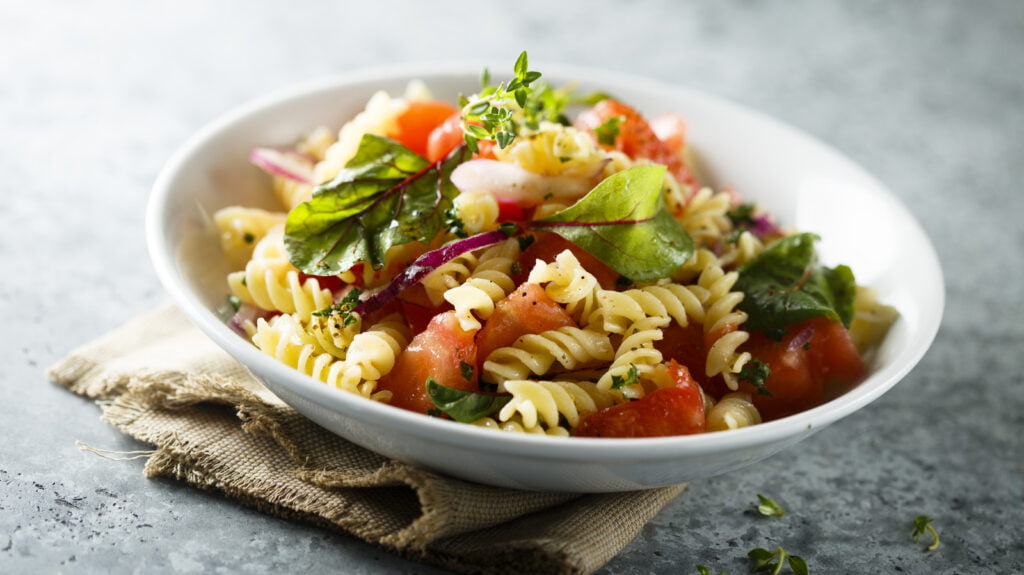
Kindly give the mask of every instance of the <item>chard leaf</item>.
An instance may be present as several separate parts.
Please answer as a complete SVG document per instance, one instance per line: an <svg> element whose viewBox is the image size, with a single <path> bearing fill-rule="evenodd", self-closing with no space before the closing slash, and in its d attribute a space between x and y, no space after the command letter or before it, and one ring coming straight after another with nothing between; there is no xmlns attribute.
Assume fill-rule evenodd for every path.
<svg viewBox="0 0 1024 575"><path fill-rule="evenodd" d="M450 172L469 156L464 147L459 147L443 161L432 164L393 140L369 134L363 137L356 155L334 179L315 188L312 199L294 208L288 215L285 232L285 243L291 262L303 272L316 275L331 275L343 272L360 262L368 262L376 270L384 266L386 253L391 247L415 241L428 244L445 225L445 212L452 208L452 200L459 192L450 181Z"/></svg>
<svg viewBox="0 0 1024 575"><path fill-rule="evenodd" d="M778 329L808 319L822 316L841 321L848 328L853 316L853 300L856 289L855 279L849 267L842 265L832 268L818 265L813 243L820 238L811 232L788 236L779 240L739 270L739 278L733 290L745 292L745 297L738 307L750 316L744 325L745 329L759 331Z"/></svg>
<svg viewBox="0 0 1024 575"><path fill-rule="evenodd" d="M428 395L438 409L447 414L455 420L464 423L471 423L498 411L511 400L511 395L491 395L466 391L445 386L439 383L431 377L428 377L425 384Z"/></svg>
<svg viewBox="0 0 1024 575"><path fill-rule="evenodd" d="M634 281L650 281L669 276L685 263L692 254L694 247L692 239L685 230L665 209L662 184L666 167L658 165L634 167L617 173L605 179L586 195L570 207L547 218L533 222L531 228L555 232L589 252L620 274Z"/></svg>

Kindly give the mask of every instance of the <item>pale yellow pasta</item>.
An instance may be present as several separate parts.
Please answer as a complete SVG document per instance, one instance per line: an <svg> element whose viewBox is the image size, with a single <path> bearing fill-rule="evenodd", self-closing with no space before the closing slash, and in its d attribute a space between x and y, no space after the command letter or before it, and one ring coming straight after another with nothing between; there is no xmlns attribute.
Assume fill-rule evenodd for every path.
<svg viewBox="0 0 1024 575"><path fill-rule="evenodd" d="M214 213L213 220L219 234L220 245L223 253L232 269L242 269L251 257L255 246L274 227L283 224L286 218L286 213L239 206L230 206L219 210Z"/></svg>
<svg viewBox="0 0 1024 575"><path fill-rule="evenodd" d="M370 98L364 110L358 114L341 128L337 141L326 150L323 160L315 166L316 181L321 182L333 179L355 155L363 136L367 134L386 136L397 131L396 117L407 105L406 100L393 98L383 91L379 91Z"/></svg>
<svg viewBox="0 0 1024 575"><path fill-rule="evenodd" d="M758 424L762 421L759 411L753 403L749 394L738 392L725 394L706 414L707 431L720 431L740 428Z"/></svg>
<svg viewBox="0 0 1024 575"><path fill-rule="evenodd" d="M661 352L653 344L665 337L661 329L667 325L667 320L659 317L646 317L630 326L618 347L614 359L597 383L597 387L602 390L611 390L617 379L628 382L630 372L635 371L640 380L651 379L651 374L658 370L664 358ZM638 399L646 395L642 382L622 385L616 389L625 398Z"/></svg>
<svg viewBox="0 0 1024 575"><path fill-rule="evenodd" d="M371 383L375 386L376 382L391 371L399 354L408 345L411 334L408 326L399 314L393 314L370 326L367 330L354 336L343 361L344 367L343 385L345 388Z"/></svg>
<svg viewBox="0 0 1024 575"><path fill-rule="evenodd" d="M462 222L465 230L469 234L476 234L496 229L498 224L499 210L498 202L491 193L483 190L467 190L459 194L453 201L455 213Z"/></svg>
<svg viewBox="0 0 1024 575"><path fill-rule="evenodd" d="M722 267L737 268L757 257L765 248L763 242L756 236L748 230L744 230L738 234L734 242L725 241L724 246L725 250L719 258L719 262Z"/></svg>
<svg viewBox="0 0 1024 575"><path fill-rule="evenodd" d="M705 372L707 376L712 377L721 374L730 390L738 390L738 375L744 366L751 358L749 352L741 351L740 347L749 339L749 334L740 328L747 318L747 314L735 307L743 300L744 293L731 291L738 278L738 273L734 271L726 273L718 263L717 257L710 251L702 248L698 250L683 267L684 273L699 270L697 285L707 291L708 295L705 305L705 316L703 328L705 336L719 336L707 353Z"/></svg>
<svg viewBox="0 0 1024 575"><path fill-rule="evenodd" d="M877 292L871 288L858 286L854 300L854 315L849 330L851 339L858 350L863 355L868 355L875 350L886 335L898 316L897 309L881 303L877 299Z"/></svg>
<svg viewBox="0 0 1024 575"><path fill-rule="evenodd" d="M696 193L685 206L679 219L680 223L689 233L698 247L708 247L732 230L732 224L727 215L732 203L732 196L726 192L714 192L708 188L703 188Z"/></svg>
<svg viewBox="0 0 1024 575"><path fill-rule="evenodd" d="M606 153L597 146L592 136L573 127L549 122L542 122L537 132L517 138L509 147L502 149L494 149L495 156L501 161L515 164L531 172L551 176L561 175L592 176L599 172L608 161Z"/></svg>
<svg viewBox="0 0 1024 575"><path fill-rule="evenodd" d="M500 410L497 420L506 421L517 415L521 418L523 426L527 428L542 426L548 429L561 426L561 420L564 419L569 429L575 428L579 422L581 413L593 412L615 404L615 395L592 384L586 383L555 381L509 380L504 383L505 391L511 394L511 400Z"/></svg>
<svg viewBox="0 0 1024 575"><path fill-rule="evenodd" d="M587 330L571 326L565 326L536 334L527 334L520 337L513 345L495 350L486 358L482 369L485 380L502 385L506 380L524 379L532 375L537 376L548 374L556 363L563 370L573 370L597 366L611 361L614 357L614 350L607 334L591 330Z"/></svg>
<svg viewBox="0 0 1024 575"><path fill-rule="evenodd" d="M521 416L517 414L506 421L499 421L493 417L483 417L473 422L472 425L498 431L568 437L570 434L570 430L564 427L558 426L548 428L542 425L537 424L532 427L527 427L523 425Z"/></svg>
<svg viewBox="0 0 1024 575"><path fill-rule="evenodd" d="M517 239L510 239L495 246L485 249L479 258L473 271L463 283L444 292L444 299L453 305L455 314L462 328L467 331L477 331L482 325L480 320L486 320L494 311L496 302L502 299L516 287L509 273L519 254Z"/></svg>
<svg viewBox="0 0 1024 575"><path fill-rule="evenodd" d="M436 268L424 277L421 283L432 305L437 306L444 302L444 293L448 290L458 286L468 279L476 265L478 259L471 251L458 256Z"/></svg>
<svg viewBox="0 0 1024 575"><path fill-rule="evenodd" d="M390 399L390 392L375 392L376 382L351 381L345 376L346 365L333 356L322 351L313 337L304 330L298 319L291 315L283 314L274 317L269 321L262 318L258 319L252 341L262 351L296 370L331 386L375 400L384 401Z"/></svg>
<svg viewBox="0 0 1024 575"><path fill-rule="evenodd" d="M362 328L361 317L357 314L350 314L348 322L343 314L335 309L328 313L323 310L319 310L309 319L308 332L315 338L322 349L339 359L344 359L355 336L361 332Z"/></svg>
<svg viewBox="0 0 1024 575"><path fill-rule="evenodd" d="M556 255L554 262L550 263L537 260L528 277L528 282L544 285L545 293L555 302L565 305L568 312L579 324L585 326L597 303L597 294L600 288L596 277L585 269L571 251L567 249Z"/></svg>
<svg viewBox="0 0 1024 575"><path fill-rule="evenodd" d="M288 314L295 314L302 323L308 322L312 313L330 306L333 302L333 294L329 289L323 288L315 277L308 277L303 281L299 272L284 255L280 235L271 230L257 245L252 258L246 265L245 270L229 274L228 283L232 293L242 301L269 311L278 311Z"/></svg>

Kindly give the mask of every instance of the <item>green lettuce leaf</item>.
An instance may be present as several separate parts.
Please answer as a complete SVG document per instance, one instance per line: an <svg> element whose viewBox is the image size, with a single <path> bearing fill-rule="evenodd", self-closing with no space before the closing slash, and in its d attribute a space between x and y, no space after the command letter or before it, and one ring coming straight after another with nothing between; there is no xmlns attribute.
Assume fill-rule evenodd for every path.
<svg viewBox="0 0 1024 575"><path fill-rule="evenodd" d="M651 281L669 276L683 265L692 254L694 247L693 240L685 230L665 209L662 185L666 167L658 165L634 167L617 173L605 179L576 203L552 216L531 223L529 228L555 232L592 254L620 274L636 281Z"/></svg>
<svg viewBox="0 0 1024 575"><path fill-rule="evenodd" d="M430 377L426 381L426 387L428 395L438 409L447 414L454 420L465 423L471 423L479 419L490 415L498 411L511 400L511 395L490 395L461 390L445 386Z"/></svg>
<svg viewBox="0 0 1024 575"><path fill-rule="evenodd" d="M307 274L331 275L343 272L360 262L368 262L376 270L384 266L386 253L391 247L414 241L429 243L445 225L445 212L452 208L452 199L459 193L450 180L451 171L470 156L464 147L458 148L443 161L432 164L393 140L368 134L361 141L357 154L333 180L316 187L311 200L296 207L288 215L285 232L285 244L291 263Z"/></svg>
<svg viewBox="0 0 1024 575"><path fill-rule="evenodd" d="M746 293L738 308L750 315L743 328L754 331L779 329L804 320L823 316L840 321L848 328L853 316L853 300L856 289L855 278L850 268L844 265L833 268L818 265L813 243L820 238L812 233L800 233L779 240L739 270L739 278L733 289Z"/></svg>

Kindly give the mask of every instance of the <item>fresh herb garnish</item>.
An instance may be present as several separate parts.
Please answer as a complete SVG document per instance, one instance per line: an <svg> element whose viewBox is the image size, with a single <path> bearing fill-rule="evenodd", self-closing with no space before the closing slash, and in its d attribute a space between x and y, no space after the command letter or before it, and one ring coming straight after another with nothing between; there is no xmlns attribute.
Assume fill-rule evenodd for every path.
<svg viewBox="0 0 1024 575"><path fill-rule="evenodd" d="M609 146L614 146L617 138L620 132L620 124L625 120L625 116L615 116L607 118L602 124L593 129L599 144Z"/></svg>
<svg viewBox="0 0 1024 575"><path fill-rule="evenodd" d="M228 304L234 312L238 312L241 306L241 299L232 294L227 296L227 302Z"/></svg>
<svg viewBox="0 0 1024 575"><path fill-rule="evenodd" d="M474 372L474 366L464 361L460 361L460 372L463 378L468 381L472 380Z"/></svg>
<svg viewBox="0 0 1024 575"><path fill-rule="evenodd" d="M761 494L756 494L759 502L756 506L757 511L763 515L771 517L781 517L785 515L787 509L772 499Z"/></svg>
<svg viewBox="0 0 1024 575"><path fill-rule="evenodd" d="M357 288L352 288L341 300L323 309L312 313L313 316L320 317L329 317L337 315L342 325L346 327L358 321L358 315L354 313L355 308L360 304L360 295L364 292Z"/></svg>
<svg viewBox="0 0 1024 575"><path fill-rule="evenodd" d="M616 389L637 384L639 381L639 374L636 365L630 364L625 377L614 375L612 377L611 389Z"/></svg>
<svg viewBox="0 0 1024 575"><path fill-rule="evenodd" d="M925 548L925 551L932 551L938 548L940 542L938 533L931 524L933 519L927 516L922 515L914 518L914 529L912 535L914 541L918 542L919 538L927 531L933 538L933 542Z"/></svg>
<svg viewBox="0 0 1024 575"><path fill-rule="evenodd" d="M494 140L500 148L508 147L519 133L520 129L515 117L517 112L529 110L528 103L532 84L542 76L539 72L529 70L527 52L523 51L519 56L514 66L514 78L507 83L502 82L495 86L490 85L490 74L486 70L481 79L484 86L480 93L474 95L462 102L462 121L465 142L470 151L477 152L479 140ZM533 115L523 120L526 126L536 129L539 109Z"/></svg>
<svg viewBox="0 0 1024 575"><path fill-rule="evenodd" d="M621 171L607 178L573 205L547 218L530 222L530 228L554 232L589 252L618 273L635 281L651 281L668 276L684 264L693 252L693 240L683 227L665 210L662 183L666 168L659 165L638 166Z"/></svg>
<svg viewBox="0 0 1024 575"><path fill-rule="evenodd" d="M490 395L461 390L445 386L439 383L431 377L427 377L425 384L428 395L436 407L438 409L458 422L471 423L479 419L490 415L498 411L511 400L511 395Z"/></svg>
<svg viewBox="0 0 1024 575"><path fill-rule="evenodd" d="M808 569L806 563L801 557L789 554L782 547L778 547L774 553L762 548L757 548L752 550L748 553L748 557L754 560L755 564L752 568L751 572L761 572L770 571L771 575L779 575L787 562L792 572L796 575L808 575Z"/></svg>
<svg viewBox="0 0 1024 575"><path fill-rule="evenodd" d="M777 329L808 319L822 316L841 321L848 327L853 315L853 302L856 286L852 271L845 265L829 268L817 264L814 243L819 237L812 233L800 233L780 239L739 270L739 278L733 289L747 294L738 307L749 315L744 328L753 331Z"/></svg>
<svg viewBox="0 0 1024 575"><path fill-rule="evenodd" d="M452 208L452 199L459 193L450 180L451 171L470 156L464 147L457 148L444 160L431 164L407 148L389 139L367 134L362 140L357 154L333 180L316 188L310 201L302 203L290 212L286 220L285 242L291 262L303 272L316 275L329 275L343 272L360 262L367 262L376 270L384 266L386 253L391 247L414 241L429 243L445 227L445 212Z"/></svg>
<svg viewBox="0 0 1024 575"><path fill-rule="evenodd" d="M448 230L449 233L459 238L465 238L469 236L468 232L465 229L465 223L459 216L456 209L452 208L444 212L443 227Z"/></svg>
<svg viewBox="0 0 1024 575"><path fill-rule="evenodd" d="M712 571L707 567L703 565L697 565L696 568L699 575L712 575ZM725 571L721 571L718 575L727 575Z"/></svg>
<svg viewBox="0 0 1024 575"><path fill-rule="evenodd" d="M751 203L745 203L734 207L727 211L726 215L732 224L736 227L745 228L754 225L755 221L753 216L755 205Z"/></svg>
<svg viewBox="0 0 1024 575"><path fill-rule="evenodd" d="M759 395L771 397L772 393L767 389L766 384L771 372L770 368L764 361L754 359L744 364L737 377L738 381L747 383L755 387Z"/></svg>

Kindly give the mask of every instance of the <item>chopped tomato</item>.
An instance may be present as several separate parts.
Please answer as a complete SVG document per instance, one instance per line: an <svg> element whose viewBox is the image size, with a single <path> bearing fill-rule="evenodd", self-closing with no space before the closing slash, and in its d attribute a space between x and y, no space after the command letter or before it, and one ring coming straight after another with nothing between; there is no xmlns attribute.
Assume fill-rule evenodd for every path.
<svg viewBox="0 0 1024 575"><path fill-rule="evenodd" d="M525 280L538 259L549 263L554 262L557 255L568 248L585 269L594 275L603 289L615 289L620 274L609 267L596 257L558 234L551 232L536 232L534 235L535 241L524 250L520 257L520 273L513 278L518 283Z"/></svg>
<svg viewBox="0 0 1024 575"><path fill-rule="evenodd" d="M431 162L435 162L445 157L455 148L463 142L463 132L461 122L461 113L457 111L450 115L438 126L430 133L427 139L427 143L426 158Z"/></svg>
<svg viewBox="0 0 1024 575"><path fill-rule="evenodd" d="M491 352L501 347L509 346L522 335L542 332L576 324L562 306L550 299L542 287L536 284L522 283L506 297L496 303L495 310L480 330L476 338L479 360L484 361Z"/></svg>
<svg viewBox="0 0 1024 575"><path fill-rule="evenodd" d="M503 198L496 198L499 208L498 222L518 222L527 220L526 210L515 201Z"/></svg>
<svg viewBox="0 0 1024 575"><path fill-rule="evenodd" d="M426 380L431 377L442 385L467 391L477 391L477 371L474 367L468 379L466 365L475 367L477 350L474 340L474 332L463 330L454 314L446 312L435 315L425 329L414 337L407 348L399 355L393 369L378 382L378 389L392 392L391 405L422 413L426 413L435 407L426 390Z"/></svg>
<svg viewBox="0 0 1024 575"><path fill-rule="evenodd" d="M396 132L389 135L420 156L428 157L428 149L429 139L433 132L457 112L455 107L443 101L430 100L426 101L410 101L407 106L396 118Z"/></svg>
<svg viewBox="0 0 1024 575"><path fill-rule="evenodd" d="M771 396L759 394L754 386L741 382L741 390L751 394L755 405L765 420L775 419L812 408L828 400L829 390L848 388L863 374L864 364L842 323L824 318L816 318L789 326L779 342L761 333L752 333L746 348L755 358L767 364L770 370L765 386Z"/></svg>
<svg viewBox="0 0 1024 575"><path fill-rule="evenodd" d="M447 156L450 152L463 143L464 137L461 120L461 111L458 111L446 119L428 135L426 149L426 157L430 162L435 162ZM495 159L494 150L495 142L490 140L480 140L478 144L478 151L473 158L482 158Z"/></svg>
<svg viewBox="0 0 1024 575"><path fill-rule="evenodd" d="M658 138L674 153L681 154L685 148L685 141L686 125L684 119L679 114L673 113L668 113L655 118L650 122L651 128Z"/></svg>
<svg viewBox="0 0 1024 575"><path fill-rule="evenodd" d="M622 152L631 158L646 158L655 163L665 165L679 183L695 189L700 186L683 161L680 148L674 149L675 143L670 144L661 140L644 117L638 111L627 105L612 99L607 99L600 102L590 109L581 113L575 123L577 128L593 132L611 118L624 118L619 125L619 132L611 148Z"/></svg>
<svg viewBox="0 0 1024 575"><path fill-rule="evenodd" d="M619 404L583 416L575 432L576 436L606 437L653 437L696 434L706 430L704 405L699 386L692 378L687 367L672 360L668 368L676 386L658 389L639 400Z"/></svg>
<svg viewBox="0 0 1024 575"><path fill-rule="evenodd" d="M664 338L654 342L655 347L659 350L666 359L674 360L689 368L692 376L704 387L707 383L705 374L706 353L705 340L701 324L692 321L685 327L680 326L674 322L668 326L662 329Z"/></svg>

